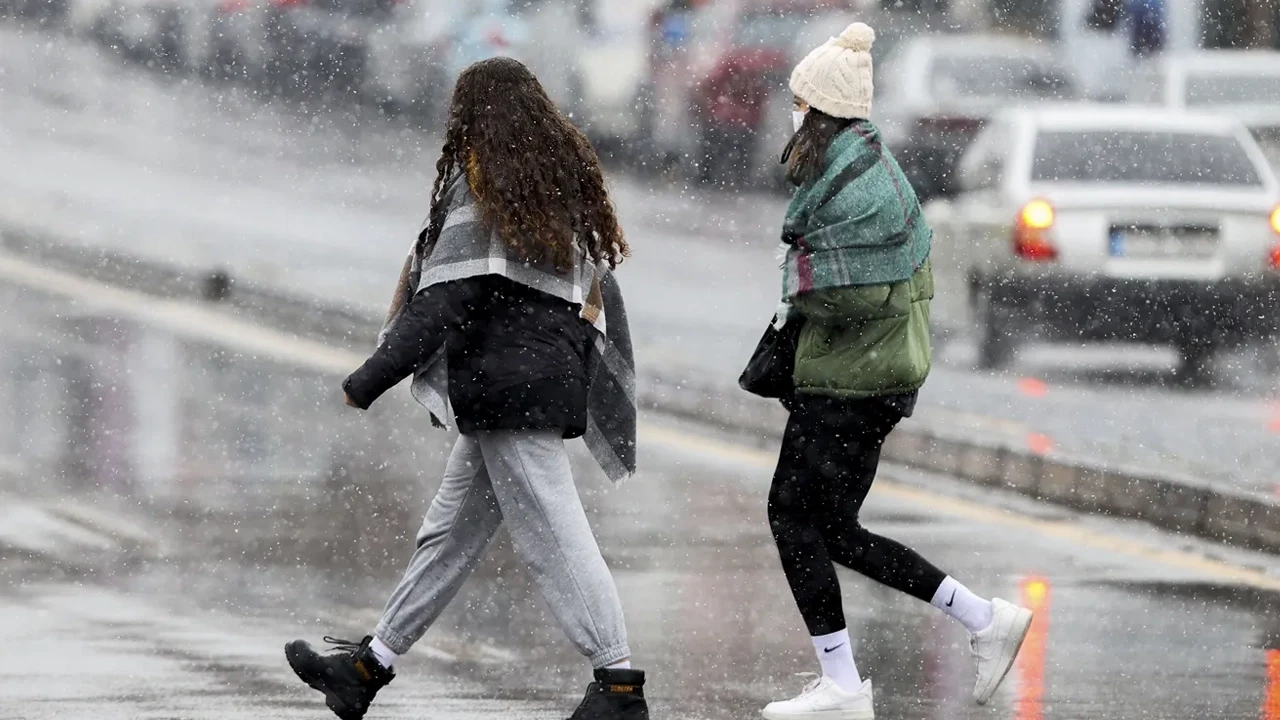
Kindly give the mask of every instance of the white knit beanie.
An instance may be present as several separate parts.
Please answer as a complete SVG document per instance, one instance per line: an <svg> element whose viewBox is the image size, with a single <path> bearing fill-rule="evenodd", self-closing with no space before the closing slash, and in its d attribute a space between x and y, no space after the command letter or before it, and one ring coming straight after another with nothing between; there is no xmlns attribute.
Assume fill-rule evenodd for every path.
<svg viewBox="0 0 1280 720"><path fill-rule="evenodd" d="M871 47L875 38L874 29L861 22L851 24L837 37L832 38L808 54L795 68L790 79L790 87L793 93L812 107L834 117L866 119L870 115L873 93Z"/></svg>

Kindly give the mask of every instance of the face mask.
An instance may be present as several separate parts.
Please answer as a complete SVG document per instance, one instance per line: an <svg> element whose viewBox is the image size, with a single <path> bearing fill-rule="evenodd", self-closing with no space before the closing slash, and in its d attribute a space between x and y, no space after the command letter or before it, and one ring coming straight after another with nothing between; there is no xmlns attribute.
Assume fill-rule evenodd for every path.
<svg viewBox="0 0 1280 720"><path fill-rule="evenodd" d="M793 111L792 115L793 117L793 123L794 131L798 132L801 128L804 122L807 112Z"/></svg>

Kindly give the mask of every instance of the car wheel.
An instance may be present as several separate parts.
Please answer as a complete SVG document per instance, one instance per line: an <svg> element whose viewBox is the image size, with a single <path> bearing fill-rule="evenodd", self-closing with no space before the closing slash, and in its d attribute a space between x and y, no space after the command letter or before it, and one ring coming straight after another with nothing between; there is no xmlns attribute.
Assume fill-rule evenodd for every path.
<svg viewBox="0 0 1280 720"><path fill-rule="evenodd" d="M1013 334L1015 330L1010 315L1011 309L1001 303L991 287L986 285L977 289L975 313L978 324L978 368L984 370L997 370L1005 368L1013 361L1017 347L1017 342Z"/></svg>
<svg viewBox="0 0 1280 720"><path fill-rule="evenodd" d="M732 130L704 125L700 138L698 157L698 179L700 183L720 187L732 187L744 178L748 144L745 132L736 132Z"/></svg>
<svg viewBox="0 0 1280 720"><path fill-rule="evenodd" d="M1267 376L1274 377L1280 376L1280 345L1273 344L1273 342L1267 342L1259 349L1260 359L1260 363L1262 370Z"/></svg>
<svg viewBox="0 0 1280 720"><path fill-rule="evenodd" d="M243 54L232 44L224 40L219 35L210 40L212 49L207 59L206 65L209 76L218 81L243 80L249 77L248 69L249 64Z"/></svg>
<svg viewBox="0 0 1280 720"><path fill-rule="evenodd" d="M1203 387L1211 384L1214 378L1214 362L1218 349L1212 342L1190 338L1179 341L1178 350L1180 362L1178 370L1178 378L1181 384L1190 387Z"/></svg>
<svg viewBox="0 0 1280 720"><path fill-rule="evenodd" d="M185 30L181 15L175 10L171 10L164 13L161 24L161 32L156 52L156 59L158 67L162 70L169 73L176 73L186 70L183 55L183 47L185 47Z"/></svg>
<svg viewBox="0 0 1280 720"><path fill-rule="evenodd" d="M304 84L302 74L297 68L295 63L281 57L277 51L272 51L267 58L261 70L262 85L267 93L276 96L294 96L300 92Z"/></svg>
<svg viewBox="0 0 1280 720"><path fill-rule="evenodd" d="M717 163L716 158L719 147L714 131L704 125L698 135L698 146L695 163L696 177L697 182L704 185L711 185L717 177Z"/></svg>

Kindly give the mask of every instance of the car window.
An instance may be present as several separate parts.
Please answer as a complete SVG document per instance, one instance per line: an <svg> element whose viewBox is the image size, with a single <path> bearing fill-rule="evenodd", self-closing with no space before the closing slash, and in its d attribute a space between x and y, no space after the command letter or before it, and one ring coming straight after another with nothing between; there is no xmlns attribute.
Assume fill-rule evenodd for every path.
<svg viewBox="0 0 1280 720"><path fill-rule="evenodd" d="M1261 186L1262 180L1252 160L1237 138L1223 135L1148 131L1053 131L1040 133L1036 139L1032 173L1032 182L1097 183L1123 183L1165 185L1216 185Z"/></svg>
<svg viewBox="0 0 1280 720"><path fill-rule="evenodd" d="M930 88L938 98L1042 98L1069 99L1074 97L1075 91L1064 70L1036 58L1012 56L967 54L963 55L939 55L934 57L930 70Z"/></svg>
<svg viewBox="0 0 1280 720"><path fill-rule="evenodd" d="M1280 73L1247 75L1243 74L1234 75L1215 73L1188 75L1186 82L1186 101L1188 106L1207 106L1229 104L1280 105Z"/></svg>
<svg viewBox="0 0 1280 720"><path fill-rule="evenodd" d="M1003 181L1008 147L1010 140L1010 128L1002 124L989 126L980 133L962 159L959 171L960 188L966 192L994 189L998 188Z"/></svg>

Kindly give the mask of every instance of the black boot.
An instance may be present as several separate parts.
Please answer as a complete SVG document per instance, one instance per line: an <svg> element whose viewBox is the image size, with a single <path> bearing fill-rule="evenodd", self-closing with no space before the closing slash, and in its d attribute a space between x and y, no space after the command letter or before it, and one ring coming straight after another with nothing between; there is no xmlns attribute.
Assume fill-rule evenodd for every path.
<svg viewBox="0 0 1280 720"><path fill-rule="evenodd" d="M597 669L595 673L595 681L589 685L584 698L569 720L648 720L648 708L643 692L645 677L644 671L625 669Z"/></svg>
<svg viewBox="0 0 1280 720"><path fill-rule="evenodd" d="M382 667L370 649L371 635L358 644L326 637L324 641L336 646L327 654L321 655L304 640L297 640L285 645L286 659L299 678L325 695L327 705L341 720L361 720L378 691L394 679L394 672Z"/></svg>

